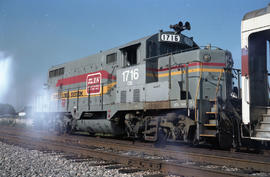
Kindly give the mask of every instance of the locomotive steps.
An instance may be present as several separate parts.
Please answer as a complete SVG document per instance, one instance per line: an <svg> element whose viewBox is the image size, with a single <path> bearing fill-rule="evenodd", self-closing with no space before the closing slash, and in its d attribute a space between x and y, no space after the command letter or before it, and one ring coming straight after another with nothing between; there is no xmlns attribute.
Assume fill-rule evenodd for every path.
<svg viewBox="0 0 270 177"><path fill-rule="evenodd" d="M261 108L266 110L266 114L263 114L261 115L262 119L259 123L257 129L255 129L256 135L255 139L270 140L270 107L265 107Z"/></svg>

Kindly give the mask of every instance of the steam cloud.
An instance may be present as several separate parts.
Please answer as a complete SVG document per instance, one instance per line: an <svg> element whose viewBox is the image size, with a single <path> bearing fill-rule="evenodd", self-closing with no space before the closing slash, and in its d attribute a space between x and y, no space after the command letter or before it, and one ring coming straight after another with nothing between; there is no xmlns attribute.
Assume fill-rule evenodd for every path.
<svg viewBox="0 0 270 177"><path fill-rule="evenodd" d="M11 76L11 70L12 58L11 56L7 56L4 52L0 51L0 102L3 102L5 97L7 93L10 82Z"/></svg>

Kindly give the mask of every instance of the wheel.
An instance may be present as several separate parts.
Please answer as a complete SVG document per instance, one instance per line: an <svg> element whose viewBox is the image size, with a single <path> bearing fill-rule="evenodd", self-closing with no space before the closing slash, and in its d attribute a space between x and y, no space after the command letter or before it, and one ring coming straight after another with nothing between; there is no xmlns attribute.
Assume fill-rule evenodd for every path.
<svg viewBox="0 0 270 177"><path fill-rule="evenodd" d="M161 127L160 129L159 127L157 134L157 141L155 143L155 147L164 147L166 144L167 140L167 136Z"/></svg>
<svg viewBox="0 0 270 177"><path fill-rule="evenodd" d="M66 128L67 129L65 129L67 134L73 134L73 130L71 125L69 124L71 123L67 123Z"/></svg>
<svg viewBox="0 0 270 177"><path fill-rule="evenodd" d="M58 134L59 136L63 134L64 132L62 126L60 122L58 122L57 124L56 122L55 131L57 132L57 136Z"/></svg>

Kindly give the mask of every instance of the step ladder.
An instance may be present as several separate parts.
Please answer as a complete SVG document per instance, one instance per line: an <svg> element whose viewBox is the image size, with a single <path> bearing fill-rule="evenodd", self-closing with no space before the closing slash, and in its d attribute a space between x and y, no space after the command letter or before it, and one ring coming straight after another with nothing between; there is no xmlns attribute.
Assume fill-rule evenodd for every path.
<svg viewBox="0 0 270 177"><path fill-rule="evenodd" d="M205 117L207 118L207 122L203 124L203 131L204 132L200 133L200 137L211 138L211 137L214 138L216 137L217 127L217 119L218 113L217 109L218 110L216 106L217 106L216 104L216 100L208 100L213 104L211 110L209 112L205 112Z"/></svg>
<svg viewBox="0 0 270 177"><path fill-rule="evenodd" d="M217 103L218 94L220 86L221 79L223 74L223 71L220 71L217 84L216 87L215 95L214 99L210 99L209 102L212 104L210 112L206 112L205 115L208 121L208 123L203 124L203 133L200 133L200 137L211 137L215 138L217 135L217 131L218 107L218 101Z"/></svg>
<svg viewBox="0 0 270 177"><path fill-rule="evenodd" d="M261 117L262 115L261 119L262 118L257 127L255 130L255 137L251 138L253 139L257 139L266 140L270 141L270 107L265 107L266 111L266 114L262 114Z"/></svg>

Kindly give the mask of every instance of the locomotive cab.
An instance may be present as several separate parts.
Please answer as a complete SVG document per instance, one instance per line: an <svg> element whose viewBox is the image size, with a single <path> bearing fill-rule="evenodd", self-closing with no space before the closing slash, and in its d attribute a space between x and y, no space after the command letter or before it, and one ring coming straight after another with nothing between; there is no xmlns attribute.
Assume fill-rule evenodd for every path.
<svg viewBox="0 0 270 177"><path fill-rule="evenodd" d="M140 133L146 141L158 141L160 132L168 141L206 141L218 138L219 132L219 112L220 108L218 99L225 103L232 91L232 71L233 60L230 52L209 46L202 49L190 38L180 33L170 31L160 32L144 39L140 43L140 45L136 44L136 41L121 49L124 61L126 60L124 53L129 48L135 48L134 46L140 46L139 51L144 58L136 58L140 62L135 65L125 65L117 70L116 103L124 118L125 126L129 136L140 137Z"/></svg>

